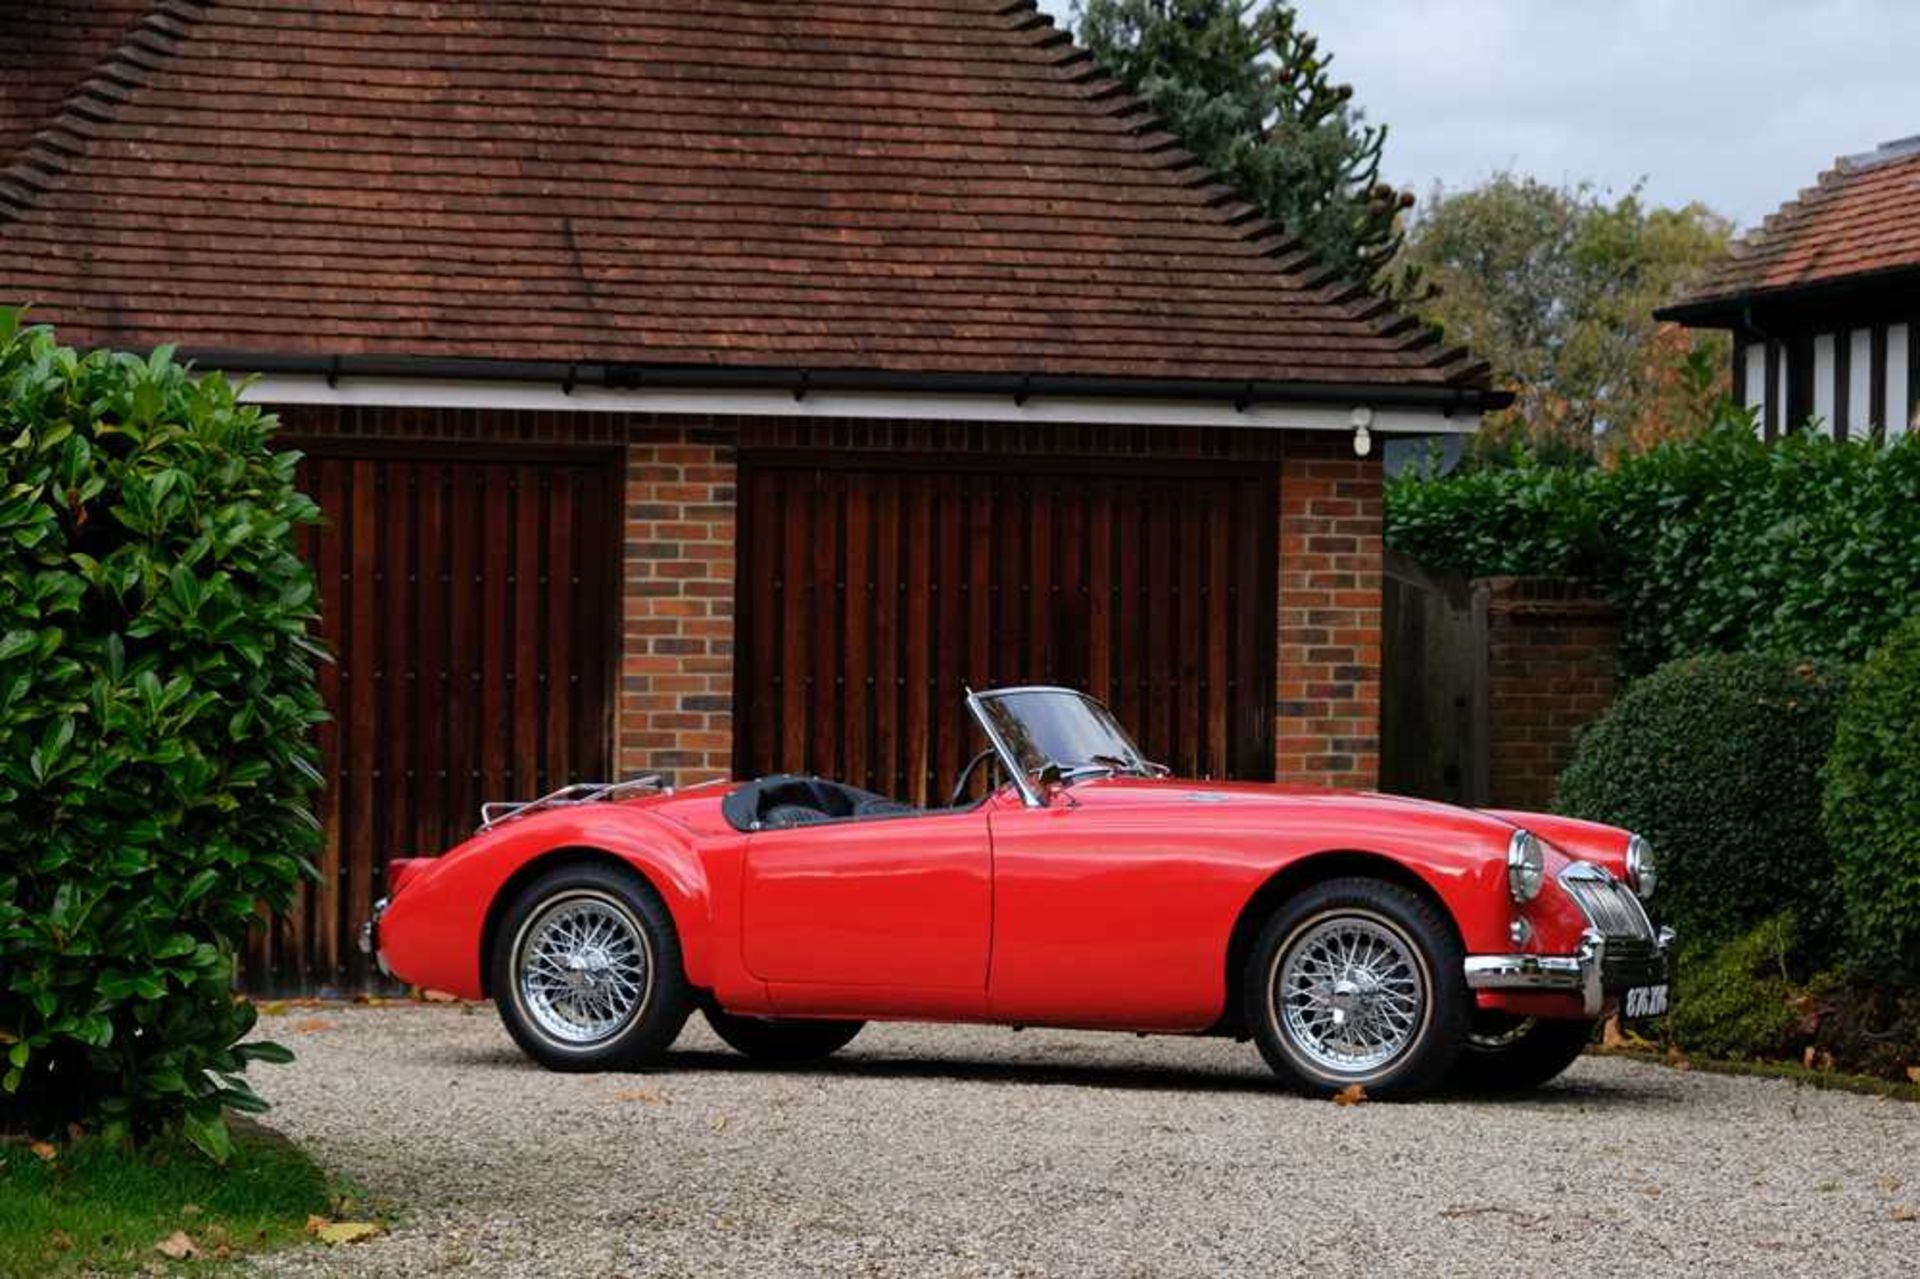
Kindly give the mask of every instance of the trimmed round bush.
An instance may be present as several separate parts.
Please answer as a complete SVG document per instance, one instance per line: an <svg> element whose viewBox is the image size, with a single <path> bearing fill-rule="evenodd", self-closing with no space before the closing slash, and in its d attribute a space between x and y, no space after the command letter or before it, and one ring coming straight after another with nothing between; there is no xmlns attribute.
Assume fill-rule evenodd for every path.
<svg viewBox="0 0 1920 1279"><path fill-rule="evenodd" d="M1717 655L1673 661L1632 686L1607 714L1583 734L1559 783L1558 808L1567 813L1632 829L1652 840L1662 873L1653 910L1691 942L1733 938L1786 910L1793 912L1816 947L1831 935L1839 914L1832 864L1821 822L1821 765L1832 742L1842 680L1832 667L1751 655Z"/></svg>
<svg viewBox="0 0 1920 1279"><path fill-rule="evenodd" d="M1854 675L1843 703L1825 773L1824 816L1846 912L1846 957L1851 963L1878 978L1904 983L1920 982L1920 615L1895 632Z"/></svg>
<svg viewBox="0 0 1920 1279"><path fill-rule="evenodd" d="M294 550L293 530L319 513L293 486L294 455L271 450L272 419L237 401L235 388L217 374L194 378L163 349L149 358L62 348L48 329L20 329L17 314L0 310L0 938L0 1126L49 1130L75 1122L136 1140L175 1127L216 1159L229 1151L224 1109L265 1109L241 1076L249 1061L287 1059L277 1045L243 1043L255 1013L231 993L234 961L260 906L285 907L310 863L318 832L308 802L318 778L311 728L324 715L314 682L314 580Z"/></svg>

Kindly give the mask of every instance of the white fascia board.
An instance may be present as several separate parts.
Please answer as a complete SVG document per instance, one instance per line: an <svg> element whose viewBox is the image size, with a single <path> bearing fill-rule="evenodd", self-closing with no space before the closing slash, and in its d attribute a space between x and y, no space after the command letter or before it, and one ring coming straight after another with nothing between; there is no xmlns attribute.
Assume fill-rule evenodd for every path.
<svg viewBox="0 0 1920 1279"><path fill-rule="evenodd" d="M270 374L251 378L243 394L245 401L265 405L307 405L727 416L773 418L930 420L1055 425L1079 424L1352 431L1355 408L1371 407L1370 431L1388 434L1469 434L1479 426L1478 414L1399 406L1368 407L1362 399L1348 403L1252 404L1242 411L1225 402L1032 395L1021 403L1006 395L815 390L800 398L784 389L614 388L582 385L569 391L546 383L359 376L341 376L332 386L322 375Z"/></svg>

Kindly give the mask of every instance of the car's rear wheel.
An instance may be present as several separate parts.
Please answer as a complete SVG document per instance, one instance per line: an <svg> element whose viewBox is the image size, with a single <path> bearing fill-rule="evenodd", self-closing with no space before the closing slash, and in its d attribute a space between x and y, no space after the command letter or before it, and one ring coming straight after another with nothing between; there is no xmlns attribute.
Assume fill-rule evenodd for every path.
<svg viewBox="0 0 1920 1279"><path fill-rule="evenodd" d="M1366 878L1343 878L1311 886L1286 902L1267 922L1253 948L1244 974L1245 1016L1266 1061L1280 1075L1316 1091L1335 1092L1357 1084L1374 1096L1410 1096L1429 1090L1444 1080L1465 1041L1470 1004L1464 978L1462 948L1449 920L1423 897L1397 884Z"/></svg>
<svg viewBox="0 0 1920 1279"><path fill-rule="evenodd" d="M1454 1067L1449 1083L1460 1090L1487 1093L1521 1092L1543 1085L1563 1073L1576 1061L1590 1041L1596 1021L1585 1019L1541 1019L1488 1011L1475 1014L1464 1049Z"/></svg>
<svg viewBox="0 0 1920 1279"><path fill-rule="evenodd" d="M853 1040L864 1027L863 1021L809 1020L783 1020L734 1015L708 1007L703 1014L718 1037L735 1050L755 1060L778 1064L800 1064L824 1059Z"/></svg>
<svg viewBox="0 0 1920 1279"><path fill-rule="evenodd" d="M678 938L664 903L638 875L605 864L562 866L533 880L517 894L500 919L493 946L491 984L499 1014L515 1042L533 1059L554 1071L628 1070L656 1062L679 1034L691 1009L691 994L683 970Z"/></svg>

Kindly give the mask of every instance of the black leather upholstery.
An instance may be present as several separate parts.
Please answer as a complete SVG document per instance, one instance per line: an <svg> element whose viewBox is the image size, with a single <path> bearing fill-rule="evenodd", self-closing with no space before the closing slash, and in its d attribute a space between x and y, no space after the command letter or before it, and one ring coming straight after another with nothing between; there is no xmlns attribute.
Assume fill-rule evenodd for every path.
<svg viewBox="0 0 1920 1279"><path fill-rule="evenodd" d="M743 831L783 828L821 822L911 816L923 810L847 784L814 777L779 774L737 788L722 800L722 813L734 828Z"/></svg>

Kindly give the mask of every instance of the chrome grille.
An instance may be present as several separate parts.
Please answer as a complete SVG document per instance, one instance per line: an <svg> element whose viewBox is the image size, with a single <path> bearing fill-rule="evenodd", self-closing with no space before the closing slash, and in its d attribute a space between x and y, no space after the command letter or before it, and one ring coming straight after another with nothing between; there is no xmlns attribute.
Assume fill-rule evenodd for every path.
<svg viewBox="0 0 1920 1279"><path fill-rule="evenodd" d="M1645 911L1629 888L1597 868L1583 865L1571 869L1561 877L1561 882L1594 929L1609 938L1630 938L1653 941L1654 933Z"/></svg>

